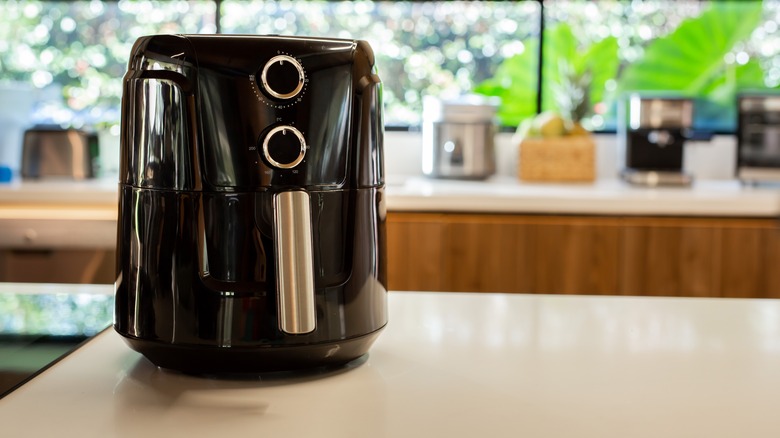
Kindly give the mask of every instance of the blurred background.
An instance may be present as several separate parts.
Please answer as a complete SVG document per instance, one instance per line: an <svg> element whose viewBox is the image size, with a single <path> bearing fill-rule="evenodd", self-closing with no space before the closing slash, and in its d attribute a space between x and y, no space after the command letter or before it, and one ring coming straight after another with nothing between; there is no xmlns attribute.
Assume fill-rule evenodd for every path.
<svg viewBox="0 0 780 438"><path fill-rule="evenodd" d="M79 212L72 221L61 220L64 210L45 205L40 224L31 225L28 216L8 217L0 235L0 279L40 280L41 271L75 282L113 282L113 254L122 80L132 45L142 35L161 33L273 34L367 39L374 49L384 88L387 184L395 190L393 200L427 198L435 187L453 187L420 178L423 156L423 99L431 95L442 99L473 93L496 98L499 131L495 141L497 178L468 189L487 194L458 207L465 211L496 193L512 192L519 205L533 199L550 199L554 185L517 184L518 164L533 162L518 158L518 143L511 133L527 122L551 112L578 123L593 133L588 164L593 184L557 187L565 196L550 210L534 211L570 220L569 202L585 195L614 200L622 206L608 211L624 214L623 205L658 205L657 192L631 191L616 182L619 171L630 166L621 155L629 138L650 140L657 132L620 132L618 110L630 92L665 93L694 101L692 128L712 134L712 141L685 137L684 170L696 176L698 183L685 191L667 192L680 217L696 216L703 202L718 207L708 215L761 219L762 234L755 234L755 260L739 255L739 260L761 275L772 275L772 258L759 251L774 251L776 216L775 192L755 192L737 176L737 167L752 164L770 168L774 182L780 180L780 102L775 95L746 116L745 128L738 132L737 97L745 92L775 93L780 85L780 1L607 0L436 1L88 0L64 1L8 0L0 2L0 179L19 170L23 133L36 125L95 134L99 148L96 179L82 186L30 182L0 185L4 206L37 200L46 189L59 204L100 204L96 214ZM681 272L694 271L709 279L715 271L709 261L698 271L681 264L691 259L687 246L679 248L679 261L665 250L643 259L643 267L668 261ZM680 229L710 230L714 225L684 222ZM85 222L87 216L95 220L75 232L61 227ZM706 249L714 239L708 237L693 247ZM585 208L581 214L606 215L605 211ZM103 248L104 253L72 250L76 248ZM596 243L582 251L587 255L603 246ZM757 275L746 274L735 283L744 284ZM43 253L30 250L52 247L61 250ZM17 272L29 273L26 278L8 276ZM686 240L672 236L670 246ZM745 225L724 221L725 228ZM543 139L546 145L566 139ZM549 277L561 277L551 267ZM548 290L522 286L531 292ZM755 292L769 288L757 283ZM646 248L655 248L653 235ZM541 269L555 264L539 262ZM713 252L702 250L704 260ZM677 290L665 284L662 291Z"/></svg>
<svg viewBox="0 0 780 438"><path fill-rule="evenodd" d="M780 2L740 1L521 1L517 2L277 1L194 0L190 1L6 1L0 4L0 121L26 116L30 123L44 123L70 127L118 130L121 81L130 49L137 36L153 33L240 33L326 36L367 39L374 47L385 86L386 123L389 128L409 129L420 125L423 95L443 96L474 92L501 97L501 124L516 127L523 119L545 110L566 110L567 101L555 97L584 87L587 101L584 125L595 131L615 130L616 98L625 90L672 90L697 99L696 125L721 132L735 131L734 95L738 90L776 88L780 85Z"/></svg>

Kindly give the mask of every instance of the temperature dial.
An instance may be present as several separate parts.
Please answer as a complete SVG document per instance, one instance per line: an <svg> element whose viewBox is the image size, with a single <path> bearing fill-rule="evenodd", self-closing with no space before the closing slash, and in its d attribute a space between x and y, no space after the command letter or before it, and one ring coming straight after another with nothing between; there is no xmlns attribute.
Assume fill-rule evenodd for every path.
<svg viewBox="0 0 780 438"><path fill-rule="evenodd" d="M265 65L261 73L261 79L262 85L266 92L272 96L279 99L290 99L298 95L304 87L305 77L303 68L299 62L293 57L286 55L277 55L270 59Z"/></svg>
<svg viewBox="0 0 780 438"><path fill-rule="evenodd" d="M269 130L263 141L262 148L264 156L269 163L275 167L285 169L293 168L299 164L304 158L306 151L306 143L302 133L292 126L282 125Z"/></svg>

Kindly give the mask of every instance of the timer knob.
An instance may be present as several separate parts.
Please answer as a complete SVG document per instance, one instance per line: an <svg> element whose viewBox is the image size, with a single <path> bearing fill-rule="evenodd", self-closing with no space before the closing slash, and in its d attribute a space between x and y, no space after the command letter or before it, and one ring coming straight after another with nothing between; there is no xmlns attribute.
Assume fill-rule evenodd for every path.
<svg viewBox="0 0 780 438"><path fill-rule="evenodd" d="M270 59L265 65L261 73L261 80L263 88L273 97L280 99L291 99L300 93L303 88L305 80L305 75L302 65L293 57L286 55L277 55Z"/></svg>
<svg viewBox="0 0 780 438"><path fill-rule="evenodd" d="M275 127L268 132L265 137L262 144L262 149L264 156L268 162L275 167L285 169L293 168L299 164L304 158L306 151L306 143L302 133L292 126L284 125L280 125Z"/></svg>

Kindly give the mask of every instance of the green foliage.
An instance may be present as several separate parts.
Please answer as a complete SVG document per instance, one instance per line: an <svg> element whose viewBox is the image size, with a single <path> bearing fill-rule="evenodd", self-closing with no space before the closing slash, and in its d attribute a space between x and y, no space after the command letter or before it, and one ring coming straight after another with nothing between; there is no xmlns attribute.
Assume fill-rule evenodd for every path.
<svg viewBox="0 0 780 438"><path fill-rule="evenodd" d="M629 63L622 56L617 38L610 36L584 46L569 24L564 22L545 29L542 80L542 111L552 110L576 120L592 114L595 106L601 102L605 108L614 109L613 101L622 93L638 91L673 92L678 95L705 99L711 104L701 108L700 116L723 124L733 119L735 94L741 90L765 88L766 74L754 52L748 60L745 45L754 31L764 20L762 2L713 1L697 16L685 20L667 34L649 41L643 46L631 46L642 51L639 59ZM535 113L530 108L535 97L536 78L529 74L537 67L529 52L525 52L522 59L507 59L494 77L480 84L474 91L502 98L501 119L504 124L514 125ZM538 48L538 39L524 40L527 47ZM741 52L742 60L734 58L736 52ZM525 104L517 103L524 98Z"/></svg>
<svg viewBox="0 0 780 438"><path fill-rule="evenodd" d="M486 80L476 86L473 92L489 96L498 96L501 100L501 104L498 112L498 116L504 125L514 126L519 124L523 119L533 116L536 112L537 89L538 39L530 39L526 42L524 52L506 59L497 69L494 77Z"/></svg>
<svg viewBox="0 0 780 438"><path fill-rule="evenodd" d="M470 92L476 83L497 75L495 65L502 48L509 46L533 32L537 25L540 9L536 2L460 2L438 1L414 2L310 1L286 2L226 0L222 3L222 31L228 33L271 33L305 35L326 35L368 40L374 50L379 75L383 82L385 121L390 125L418 125L421 121L422 103L425 96L447 97ZM513 112L526 113L524 97L518 107L512 99ZM536 69L529 70L533 84L534 97ZM532 114L536 109L531 105L528 110ZM490 88L498 89L495 80Z"/></svg>
<svg viewBox="0 0 780 438"><path fill-rule="evenodd" d="M89 294L25 294L1 293L0 298L0 333L12 333L21 332L30 334L69 335L92 335L102 330L111 324L113 308L113 297L109 295Z"/></svg>
<svg viewBox="0 0 780 438"><path fill-rule="evenodd" d="M684 21L675 31L650 43L639 61L626 66L620 78L619 87L621 91L654 90L675 91L689 97L711 97L724 102L733 102L734 91L739 87L764 87L764 74L757 62L752 62L742 66L725 64L725 56L734 49L735 44L748 38L761 21L762 11L762 2L713 2L710 8L698 17Z"/></svg>
<svg viewBox="0 0 780 438"><path fill-rule="evenodd" d="M443 96L470 92L474 83L492 76L502 49L535 30L539 23L540 5L536 2L447 2L328 1L214 0L144 0L99 1L0 0L0 80L25 82L37 88L53 87L61 90L67 109L89 113L97 107L118 109L121 93L121 83L131 46L138 36L153 33L212 33L218 15L222 32L236 34L272 34L367 39L373 48L380 76L384 83L384 115L388 124L415 125L420 123L424 95Z"/></svg>
<svg viewBox="0 0 780 438"><path fill-rule="evenodd" d="M544 31L544 63L542 89L542 110L557 110L565 116L574 120L580 120L593 109L591 103L601 102L607 95L605 84L616 75L618 66L617 41L614 37L607 37L587 47L582 47L568 25L563 23ZM526 50L521 54L505 60L499 67L494 77L481 83L474 89L475 93L500 97L502 101L499 116L503 124L513 126L536 113L538 49L539 43L538 38L529 38L525 43Z"/></svg>
<svg viewBox="0 0 780 438"><path fill-rule="evenodd" d="M184 2L180 0L165 2L147 0L118 2L52 1L28 0L0 2L0 81L29 84L39 89L54 86L61 91L61 107L76 111L90 112L96 109L118 109L122 90L121 78L124 74L132 45L139 36L147 34L184 32L195 33L213 27L215 4L207 1Z"/></svg>
<svg viewBox="0 0 780 438"><path fill-rule="evenodd" d="M580 120L592 111L592 105L604 100L606 81L615 77L618 67L618 43L615 37L609 36L587 47L581 47L570 26L564 22L545 32L542 110L554 110L573 120Z"/></svg>

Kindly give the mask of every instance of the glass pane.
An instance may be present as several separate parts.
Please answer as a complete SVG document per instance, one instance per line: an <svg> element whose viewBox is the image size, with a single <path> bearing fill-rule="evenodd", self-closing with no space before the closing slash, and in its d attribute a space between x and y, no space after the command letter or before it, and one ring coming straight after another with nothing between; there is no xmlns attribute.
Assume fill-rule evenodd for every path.
<svg viewBox="0 0 780 438"><path fill-rule="evenodd" d="M90 1L0 1L0 129L0 165L8 164L15 169L18 165L21 143L20 130L32 124L49 124L80 128L105 124L112 125L118 122L123 77L131 48L137 37L147 34L216 32L216 6L212 0L184 1Z"/></svg>
<svg viewBox="0 0 780 438"><path fill-rule="evenodd" d="M514 104L525 114L535 113L537 75L535 47L523 43L539 33L540 5L536 2L456 2L287 1L252 1L225 0L222 4L221 30L225 33L273 34L341 37L367 40L374 49L380 76L384 83L385 122L389 126L415 126L421 123L423 95L448 97L473 91L476 85L495 76L499 65L506 59L523 55L522 76L524 82L514 87L523 91ZM494 81L480 87L485 94L508 94L496 87Z"/></svg>
<svg viewBox="0 0 780 438"><path fill-rule="evenodd" d="M736 119L736 94L741 90L775 88L780 84L780 32L778 28L780 5L776 2L737 1L703 2L687 0L630 2L614 1L589 2L572 0L545 2L545 33L543 109L560 111L567 115L573 112L575 118L582 117L586 125L598 130L616 128L617 100L634 90L689 97L695 100L695 128L734 132Z"/></svg>

